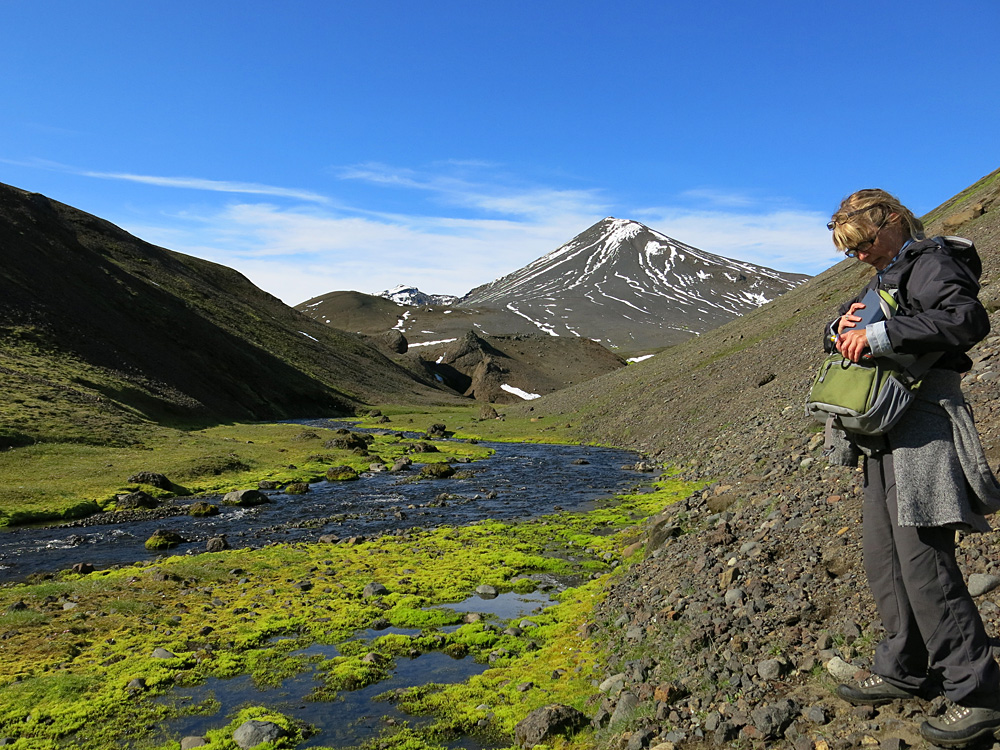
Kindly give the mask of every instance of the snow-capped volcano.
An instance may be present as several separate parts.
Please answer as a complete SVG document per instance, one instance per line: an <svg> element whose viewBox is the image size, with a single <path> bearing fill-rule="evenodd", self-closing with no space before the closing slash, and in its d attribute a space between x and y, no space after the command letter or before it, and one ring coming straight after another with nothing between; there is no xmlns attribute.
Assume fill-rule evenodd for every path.
<svg viewBox="0 0 1000 750"><path fill-rule="evenodd" d="M759 307L807 279L806 275L790 274L709 253L673 239L638 222L607 217L553 251L522 268L474 290L461 299L425 294L413 287L401 286L375 297L351 292L333 292L298 305L298 309L332 326L372 335L394 329L403 334L411 347L427 347L453 341L471 329L480 335L534 334L588 338L620 352L633 353L667 347L718 326Z"/></svg>
<svg viewBox="0 0 1000 750"><path fill-rule="evenodd" d="M517 271L471 291L459 303L459 307L504 309L531 323L536 329L554 336L566 335L585 336L622 349L662 346L708 330L760 306L808 278L710 254L632 221L607 217L562 246Z"/></svg>
<svg viewBox="0 0 1000 750"><path fill-rule="evenodd" d="M410 306L446 306L454 304L458 299L458 297L446 295L437 295L427 294L412 286L400 285L390 290L386 290L375 295L394 301L398 304Z"/></svg>

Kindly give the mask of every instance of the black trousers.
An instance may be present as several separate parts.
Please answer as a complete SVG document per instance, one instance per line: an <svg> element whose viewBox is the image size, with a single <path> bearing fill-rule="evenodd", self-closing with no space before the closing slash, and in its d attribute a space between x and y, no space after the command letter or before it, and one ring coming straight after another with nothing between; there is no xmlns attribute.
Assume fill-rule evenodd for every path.
<svg viewBox="0 0 1000 750"><path fill-rule="evenodd" d="M938 527L899 527L897 521L896 486L891 452L865 459L863 531L864 564L870 587L887 636L876 648L873 671L891 683L922 695L942 693L951 701L968 706L997 706L1000 696L1000 669L996 662L978 610L969 593L955 557L955 530Z"/></svg>

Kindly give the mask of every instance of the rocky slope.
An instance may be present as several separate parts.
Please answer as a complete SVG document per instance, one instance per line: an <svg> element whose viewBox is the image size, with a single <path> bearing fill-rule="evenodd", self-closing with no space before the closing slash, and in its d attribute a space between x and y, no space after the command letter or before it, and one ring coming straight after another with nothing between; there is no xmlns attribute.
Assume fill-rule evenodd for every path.
<svg viewBox="0 0 1000 750"><path fill-rule="evenodd" d="M589 436L642 450L710 486L636 529L635 547L644 557L608 595L585 635L605 640L613 653L594 713L597 724L610 724L608 746L625 748L770 745L805 749L923 746L916 729L925 713L940 710L941 702L912 701L876 709L851 707L831 694L837 682L854 677L870 664L873 646L882 638L860 562L860 486L855 469L827 466L821 455L821 435L802 413L802 402L821 354L819 332L838 304L859 288L871 271L847 260L758 311L638 365L510 410L530 409L537 418L573 419ZM1000 325L997 285L1000 269L1000 169L927 216L929 235L947 230L974 239L984 260L983 293L996 331L974 351L975 367L963 380L992 466L1000 464ZM962 537L959 555L992 636L1000 631L1000 566L994 553L1000 534Z"/></svg>

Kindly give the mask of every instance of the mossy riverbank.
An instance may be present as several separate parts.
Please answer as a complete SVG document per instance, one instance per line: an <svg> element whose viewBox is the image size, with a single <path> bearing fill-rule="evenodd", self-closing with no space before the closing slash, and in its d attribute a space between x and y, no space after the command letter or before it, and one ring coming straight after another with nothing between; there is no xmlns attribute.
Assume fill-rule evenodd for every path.
<svg viewBox="0 0 1000 750"><path fill-rule="evenodd" d="M653 491L615 498L584 514L561 513L516 525L487 521L463 527L416 530L356 544L273 545L259 550L238 550L182 557L83 575L61 572L50 579L0 588L0 737L16 738L15 748L110 747L177 749L179 738L164 738L158 728L181 711L217 712L212 702L183 708L155 699L179 687L244 674L263 686L310 669L323 677L312 698L335 701L337 693L383 680L397 661L431 649L490 663L488 670L464 683L447 686L426 685L387 697L408 712L432 714L434 720L420 727L388 727L369 746L411 749L438 747L455 735L478 734L497 746L510 745L514 724L533 709L556 701L587 710L602 645L585 639L577 630L622 562L631 525L693 489L680 481L663 481ZM541 573L569 577L580 583L559 595L559 604L531 617L531 626L505 633L505 624L467 618L439 604L464 600L481 584L502 591L529 591L535 584L530 577ZM208 734L212 747L233 748L232 732L244 719L265 717L285 727L289 734L274 747L293 747L313 730L265 705L246 705L234 715L221 716ZM287 441L304 431L301 425L217 427L210 438L232 444L241 459L278 429ZM389 634L360 641L344 641L355 632L388 626L416 630L414 635ZM300 653L311 644L338 644L338 655L327 659ZM563 746L584 748L594 741L586 732ZM413 430L403 417L385 427ZM236 471L213 480L221 485L234 480ZM373 451L388 455L388 445L375 444ZM454 443L473 451L480 446Z"/></svg>
<svg viewBox="0 0 1000 750"><path fill-rule="evenodd" d="M333 463L365 470L376 458L390 463L406 453L409 441L390 436L378 437L365 456L351 450L324 447L334 432L291 423L223 424L205 429L187 430L149 426L140 442L127 445L97 445L75 442L43 442L0 452L0 526L59 521L82 517L113 507L117 495L138 489L128 478L140 472L151 471L167 476L176 485L170 492L143 486L143 490L159 496L216 494L256 486L261 479L283 483L317 481ZM376 417L368 417L368 424L388 429L422 432L447 418L456 419L472 429L463 431L462 437L484 437L488 431L475 429L477 422L471 407L407 415L397 423L375 424ZM468 443L441 443L441 452L420 454L420 463L484 458L490 450ZM489 439L521 439L538 442L541 426L525 421L500 434L501 423L481 423L490 430Z"/></svg>

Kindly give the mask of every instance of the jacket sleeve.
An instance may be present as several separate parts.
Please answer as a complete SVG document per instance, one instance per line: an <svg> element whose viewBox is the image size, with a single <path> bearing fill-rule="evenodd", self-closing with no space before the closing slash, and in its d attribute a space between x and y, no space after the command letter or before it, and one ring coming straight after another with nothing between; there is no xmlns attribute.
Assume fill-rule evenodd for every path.
<svg viewBox="0 0 1000 750"><path fill-rule="evenodd" d="M924 253L916 262L905 284L905 294L908 305L908 312L885 321L885 330L894 352L918 355L931 352L967 351L986 336L990 329L988 314L978 299L979 284L972 272L961 262L947 255L936 253Z"/></svg>

